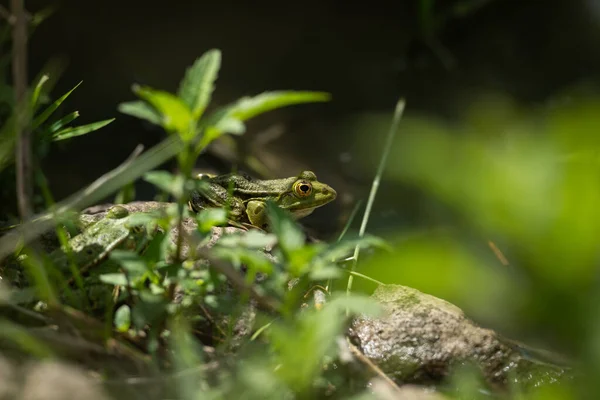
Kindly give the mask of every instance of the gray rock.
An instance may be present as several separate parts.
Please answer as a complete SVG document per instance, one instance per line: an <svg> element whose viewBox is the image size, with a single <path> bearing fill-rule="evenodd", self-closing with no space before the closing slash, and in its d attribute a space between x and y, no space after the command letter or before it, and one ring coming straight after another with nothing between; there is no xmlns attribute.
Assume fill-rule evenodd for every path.
<svg viewBox="0 0 600 400"><path fill-rule="evenodd" d="M378 318L359 317L354 320L350 328L349 337L365 355L397 383L433 384L442 382L452 371L453 367L465 364L472 364L479 368L486 382L493 388L505 387L509 381L522 384L526 387L555 382L565 375L565 368L529 358L521 350L517 345L501 337L492 330L481 328L466 317L461 309L443 300L400 285L385 285L378 288L372 296L381 303L385 311L385 316Z"/></svg>

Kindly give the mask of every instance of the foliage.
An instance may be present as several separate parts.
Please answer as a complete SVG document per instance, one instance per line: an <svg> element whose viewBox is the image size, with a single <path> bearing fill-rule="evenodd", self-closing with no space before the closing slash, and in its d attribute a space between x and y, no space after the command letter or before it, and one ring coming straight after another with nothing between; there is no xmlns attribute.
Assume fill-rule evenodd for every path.
<svg viewBox="0 0 600 400"><path fill-rule="evenodd" d="M52 77L48 71L39 75L26 97L27 106L26 111L32 133L32 151L35 156L33 170L37 172L36 181L44 180L38 167L42 159L47 155L50 143L60 141L87 134L95 131L111 123L114 119L108 119L77 126L71 126L72 122L79 117L79 112L75 111L54 119L50 119L56 112L62 104L82 82L52 102L40 112L40 108L49 102L49 93L54 86L60 73L56 63L49 63L46 69L54 75ZM11 59L9 51L0 60L0 143L0 186L2 190L0 197L0 201L3 205L0 209L0 217L4 218L9 211L5 208L14 192L14 172L13 168L17 133L15 128L16 112L13 89L9 84L7 78ZM53 10L46 8L33 15L32 22L32 29L41 23ZM7 30L5 35L0 35L0 49L5 46L9 36Z"/></svg>
<svg viewBox="0 0 600 400"><path fill-rule="evenodd" d="M361 295L335 296L325 305L300 312L308 289L326 280L345 278L338 261L349 256L355 247L384 247L382 240L370 236L331 243L307 243L305 233L287 213L269 201L267 209L272 232L249 231L225 235L208 251L203 246L212 236L214 227L227 224L227 209L206 209L194 216L184 206L190 192L202 183L191 176L191 170L197 158L211 141L224 134L242 134L247 119L282 106L329 99L326 93L285 91L264 93L243 99L206 114L220 64L220 51L211 50L198 59L187 71L176 95L149 87L134 85L133 91L142 100L120 104L119 110L162 126L169 136L162 144L125 164L82 191L83 195L56 205L44 216L21 226L26 241L34 237L56 218L69 222L71 212L93 202L99 195L111 192L141 176L176 200L168 208L128 215L126 223L139 240L111 251L108 259L85 274L71 256L69 269L60 269L54 260L26 246L20 253L27 278L36 290L32 293L28 285L12 292L6 301L14 306L31 306L62 315L77 325L76 309L105 322L96 325L87 323L84 330L103 343L120 335L154 356L158 365L173 362L164 373L176 374L201 366L206 355L192 331L227 315L243 315L251 304L250 299L264 306L257 314L256 323L263 324L253 337L245 339L250 350L241 364L218 379L185 379L168 388L180 398L194 398L201 392L214 397L227 397L244 391L260 399L265 389L275 396L294 393L303 396L320 393L327 387L321 371L322 364L334 361L340 350L339 342L349 313L375 313L378 307ZM37 340L24 329L19 335L19 343L29 343L21 349L32 354L52 354L42 341ZM235 339L230 322L217 325L220 352L226 352ZM173 240L169 232L191 218L197 226L184 240ZM173 156L177 158L180 172L176 174L151 169ZM78 131L63 129L67 118L49 125L55 133L70 134ZM15 241L8 235L0 238L0 247L9 248ZM42 112L34 124L41 126L51 112ZM69 249L61 227L58 231L64 249ZM265 246L273 247L272 257L262 251ZM226 278L235 282L233 291L225 284ZM208 259L211 268L202 267L202 259ZM59 99L48 110L55 108L65 99ZM165 360L165 344L170 349ZM295 339L290 339L289 332L295 332Z"/></svg>

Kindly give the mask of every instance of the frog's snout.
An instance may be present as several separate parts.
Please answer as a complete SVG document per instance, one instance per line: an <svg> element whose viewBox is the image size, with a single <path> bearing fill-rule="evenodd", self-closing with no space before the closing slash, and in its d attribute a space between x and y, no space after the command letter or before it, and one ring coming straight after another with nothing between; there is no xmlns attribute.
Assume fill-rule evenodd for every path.
<svg viewBox="0 0 600 400"><path fill-rule="evenodd" d="M322 195L323 195L333 200L337 197L337 193L334 189L329 186L324 186L321 191Z"/></svg>

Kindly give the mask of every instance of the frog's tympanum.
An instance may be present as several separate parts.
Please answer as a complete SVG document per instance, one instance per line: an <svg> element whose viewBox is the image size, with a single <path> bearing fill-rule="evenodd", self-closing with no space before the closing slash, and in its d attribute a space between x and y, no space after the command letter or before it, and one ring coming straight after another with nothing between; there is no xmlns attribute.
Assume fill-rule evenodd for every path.
<svg viewBox="0 0 600 400"><path fill-rule="evenodd" d="M304 171L297 176L288 178L268 180L259 180L240 174L230 174L212 177L203 176L199 178L205 182L204 188L199 191L193 192L189 204L193 211L198 211L207 207L228 207L230 211L230 220L262 228L267 225L266 206L266 201L271 200L281 208L288 210L297 219L302 218L312 213L315 208L322 206L334 200L337 195L336 191L326 184L318 181L316 175L311 171Z"/></svg>

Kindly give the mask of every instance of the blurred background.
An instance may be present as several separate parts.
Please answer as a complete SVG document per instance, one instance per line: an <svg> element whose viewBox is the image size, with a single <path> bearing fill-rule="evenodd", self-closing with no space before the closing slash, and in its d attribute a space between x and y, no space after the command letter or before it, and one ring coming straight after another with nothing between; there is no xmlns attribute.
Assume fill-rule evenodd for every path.
<svg viewBox="0 0 600 400"><path fill-rule="evenodd" d="M311 0L295 3L268 1L256 3L238 1L165 3L145 0L85 0L42 1L28 0L25 5L33 12L52 5L55 12L36 29L30 41L30 77L37 75L53 59L61 61L65 69L53 92L57 97L82 80L83 84L66 100L63 113L80 110L80 124L115 117L116 121L97 132L53 145L43 163L52 191L58 201L122 162L140 142L148 148L166 136L161 129L117 112L119 102L135 99L130 85L139 83L174 92L186 67L210 47L223 50L223 62L212 104L214 108L244 96L277 89L322 90L333 94L332 103L300 106L276 111L250 122L248 134L235 139L236 152L231 153L232 143L218 144L201 161L214 172L227 172L235 165L259 176L278 177L295 175L302 169L313 169L320 179L331 184L341 193L336 203L316 212L309 222L323 230L338 230L356 200L365 198L379 158L365 155L363 139L375 143L373 151L382 151L383 141L396 100L401 96L407 99L406 117L417 115L454 120L462 119L467 109L488 93L505 95L514 102L526 105L544 104L550 97L570 88L594 86L600 64L599 41L600 2L594 0L552 1L454 0L442 1L424 0L349 2ZM427 222L431 217L431 207L426 207L413 188L389 182L382 185L371 226L375 229ZM266 168L253 172L238 154L250 154L258 158ZM151 185L138 184L139 198L152 198Z"/></svg>
<svg viewBox="0 0 600 400"><path fill-rule="evenodd" d="M30 76L34 76L52 59L60 60L65 69L53 93L62 95L82 79L83 83L68 100L67 111L79 109L82 123L115 117L117 121L94 133L52 145L42 165L56 200L64 198L122 162L140 142L148 148L166 137L163 130L117 112L118 103L134 99L130 85L139 83L174 92L186 67L211 47L223 50L223 61L211 107L219 107L240 97L278 89L330 91L334 99L329 103L296 106L269 113L250 122L246 135L216 142L199 162L198 169L224 174L235 167L264 178L292 176L307 168L338 191L339 200L316 211L305 222L325 237L336 237L357 202L367 198L397 99L404 96L407 105L367 230L385 237L399 253L366 255L359 271L387 283L404 283L456 303L475 318L510 335L587 357L596 366L600 320L597 310L598 209L600 104L597 100L600 59L600 1L421 0L353 2L310 0L299 2L167 2L132 0L56 0L54 14L37 28L30 41ZM137 183L137 199L153 199L151 185ZM47 6L50 2L29 0L25 3L32 12ZM356 288L369 292L374 285L360 279Z"/></svg>

